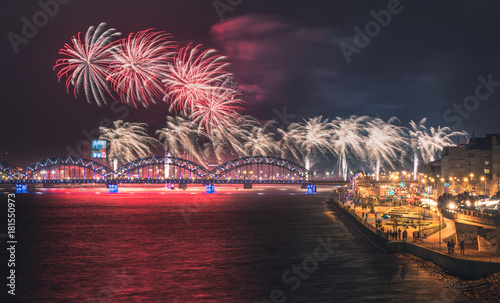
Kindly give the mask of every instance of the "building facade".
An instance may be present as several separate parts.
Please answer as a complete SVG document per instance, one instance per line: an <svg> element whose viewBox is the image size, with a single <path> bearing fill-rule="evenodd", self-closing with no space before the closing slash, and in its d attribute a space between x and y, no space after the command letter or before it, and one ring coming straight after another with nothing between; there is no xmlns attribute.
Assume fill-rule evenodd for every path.
<svg viewBox="0 0 500 303"><path fill-rule="evenodd" d="M496 193L496 192L500 191L500 140L498 140L498 136L493 138L492 147L492 192Z"/></svg>
<svg viewBox="0 0 500 303"><path fill-rule="evenodd" d="M485 194L492 195L498 191L500 172L499 168L500 138L500 134L489 134L482 138L470 138L465 145L447 147L443 150L441 168L441 174L446 183L448 183L450 188L455 190L455 192L470 191L480 194Z"/></svg>

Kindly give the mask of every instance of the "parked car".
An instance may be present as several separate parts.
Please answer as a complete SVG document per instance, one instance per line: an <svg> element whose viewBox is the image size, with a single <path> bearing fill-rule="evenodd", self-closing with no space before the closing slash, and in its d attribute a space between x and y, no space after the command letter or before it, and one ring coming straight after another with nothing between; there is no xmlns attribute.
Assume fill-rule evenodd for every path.
<svg viewBox="0 0 500 303"><path fill-rule="evenodd" d="M478 196L480 200L480 201L484 202L485 201L489 201L490 199L491 198L487 195L480 195Z"/></svg>

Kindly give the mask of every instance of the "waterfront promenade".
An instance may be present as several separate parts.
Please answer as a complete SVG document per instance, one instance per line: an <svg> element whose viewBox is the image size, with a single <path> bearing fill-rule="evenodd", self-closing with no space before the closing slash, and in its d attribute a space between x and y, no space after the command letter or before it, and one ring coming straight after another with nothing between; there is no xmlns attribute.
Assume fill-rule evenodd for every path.
<svg viewBox="0 0 500 303"><path fill-rule="evenodd" d="M438 220L432 223L433 219L429 218L427 228L432 232L428 234L426 239L421 238L413 238L413 232L421 229L420 225L417 226L411 225L411 215L410 218L410 226L407 226L408 236L407 240L392 238L387 231L393 226L390 218L382 218L382 226L375 227L375 214L370 213L367 218L362 214L368 209L356 206L353 201L349 201L340 202L330 200L331 204L335 210L353 224L370 242L383 251L387 253L402 252L407 252L432 262L461 276L474 279L500 272L500 256L476 251L478 250L465 249L463 255L460 251L459 245L455 246L455 251L451 254L447 253L446 243L442 242L447 238L455 235L454 221L443 219L447 226L441 225L441 246L439 240L439 233ZM418 214L413 207L408 206L407 212L410 214ZM406 222L404 217L400 217L401 222ZM405 229L403 224L397 229ZM392 207L388 207L386 211L390 212ZM401 206L397 206L399 211L402 211ZM379 213L377 217L383 216ZM384 231L381 230L383 225Z"/></svg>
<svg viewBox="0 0 500 303"><path fill-rule="evenodd" d="M453 239L456 245L451 255L456 258L500 263L500 256L495 254L479 251L466 246L463 253L462 253L456 237L456 229L454 221L440 216L436 213L428 212L424 212L421 207L410 205L411 204L396 206L376 206L373 208L380 212L377 216L369 211L369 207L356 206L353 200L347 200L343 205L355 218L371 225L376 230L380 230L383 226L384 235L385 239L392 242L403 241L402 236L395 239L387 234L388 231L401 230L401 235L405 229L408 235L406 241L435 251L448 254L447 240ZM381 223L381 227L376 228L376 217ZM383 214L388 214L390 217L384 219ZM395 227L394 220L398 220L399 224ZM420 236L416 235L415 232L420 232Z"/></svg>

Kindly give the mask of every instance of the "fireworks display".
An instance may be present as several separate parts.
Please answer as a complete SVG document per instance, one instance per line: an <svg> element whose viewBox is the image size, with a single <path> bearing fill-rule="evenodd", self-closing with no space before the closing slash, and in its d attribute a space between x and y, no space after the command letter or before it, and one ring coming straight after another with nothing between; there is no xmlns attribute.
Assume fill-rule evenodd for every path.
<svg viewBox="0 0 500 303"><path fill-rule="evenodd" d="M404 136L404 129L392 123L399 122L398 118L393 117L386 122L379 118L370 119L366 124L367 138L366 145L371 147L367 151L370 160L374 161L376 166L375 169L376 180L379 180L379 174L382 163L387 164L389 167L394 168L398 160L398 155L405 149L407 142Z"/></svg>
<svg viewBox="0 0 500 303"><path fill-rule="evenodd" d="M234 86L233 75L225 70L228 65L226 57L219 55L215 49L203 49L202 45L188 45L179 49L171 35L161 31L147 30L129 34L127 38L115 41L120 34L113 29L105 30L106 24L102 23L98 28L90 27L83 42L78 38L73 38L73 47L66 44L60 53L66 57L57 61L55 68L59 68L58 77L67 76L67 87L74 84L75 96L83 89L89 102L94 99L98 105L107 104L106 96L111 96L115 91L123 103L136 108L141 105L147 108L159 100L170 102L170 110L189 118L212 137L216 130L224 131L235 127L239 120L243 101Z"/></svg>
<svg viewBox="0 0 500 303"><path fill-rule="evenodd" d="M61 68L57 74L59 81L65 75L67 78L66 84L68 92L71 85L74 87L74 93L75 97L83 91L89 104L94 100L100 106L107 103L107 96L111 96L112 90L109 84L106 80L109 74L108 66L112 63L110 48L112 44L121 34L112 28L106 30L106 23L102 23L96 28L92 25L86 33L82 42L80 34L72 39L72 45L66 44L60 53L64 58L57 60L54 69Z"/></svg>
<svg viewBox="0 0 500 303"><path fill-rule="evenodd" d="M272 120L263 125L254 118L247 116L242 116L230 131L223 126L214 129L211 136L199 128L197 122L179 116L173 117L167 116L166 126L156 132L163 145L165 152L177 157L194 160L203 165L216 161L220 164L236 156L275 156L296 161L309 169L316 163L337 159L337 171L339 178L348 179L348 160L358 165L363 164L374 165L373 170L376 178L383 168L394 169L398 165L404 165L403 157L412 150L414 131L398 124L399 120L393 117L387 121L367 116L352 116L346 119L337 118L331 121L320 116L289 125L287 129L277 128L276 121ZM123 159L130 159L131 155L144 155L144 144L158 141L144 141L145 132L143 123L141 132L134 132L131 124L116 121L115 130L101 129L102 139L118 145L111 154L120 154ZM414 149L416 157L426 160L429 155L441 152L444 147L452 145L450 137L458 135L465 136L463 132L453 132L447 128L438 127L437 129L431 128L421 133L421 145L427 148ZM137 144L131 150L125 149L130 144Z"/></svg>
<svg viewBox="0 0 500 303"><path fill-rule="evenodd" d="M331 123L333 131L332 132L332 137L330 141L337 157L337 166L339 174L345 180L347 179L348 171L348 163L347 161L348 155L355 157L365 158L366 153L363 148L365 142L363 135L363 129L364 123L368 120L367 116L352 116L347 119L337 118Z"/></svg>
<svg viewBox="0 0 500 303"><path fill-rule="evenodd" d="M226 57L221 55L215 50L192 44L180 48L171 35L161 31L146 30L130 34L125 38L117 40L120 33L113 29L106 29L106 24L102 23L96 28L90 26L82 42L80 35L72 40L72 45L66 44L60 52L64 57L57 61L55 68L59 68L58 79L67 76L66 87L74 86L75 97L84 92L88 102L94 100L100 106L116 93L122 102L136 108L140 105L148 107L160 100L170 103L170 112L180 116L168 116L165 127L157 131L159 141L148 136L145 124L116 121L113 129L101 128L101 138L110 142L110 159L123 162L148 155L151 151L150 147L161 142L166 154L194 160L201 164L216 162L220 163L235 156L275 156L295 161L304 165L308 169L319 163L330 162L335 159L337 176L345 180L348 178L348 162L358 165L367 165L373 169L377 178L382 168L395 169L398 164L403 165L405 156L413 151L415 171L421 158L425 162L431 161L447 146L451 145L453 136L466 136L465 132L453 132L448 127L425 128L425 118L417 124L411 120L409 129L400 125L395 116L387 121L367 116L353 116L331 120L320 116L289 124L287 128L280 128L274 119L262 125L256 118L242 115L244 101L236 88L233 76L227 69L229 64Z"/></svg>

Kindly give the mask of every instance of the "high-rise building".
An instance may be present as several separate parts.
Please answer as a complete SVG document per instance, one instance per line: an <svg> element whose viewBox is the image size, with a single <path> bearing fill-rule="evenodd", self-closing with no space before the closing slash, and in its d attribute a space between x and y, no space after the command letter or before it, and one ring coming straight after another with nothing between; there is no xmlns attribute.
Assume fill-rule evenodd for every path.
<svg viewBox="0 0 500 303"><path fill-rule="evenodd" d="M465 145L446 147L443 151L442 157L441 172L442 177L451 185L449 186L457 191L472 191L482 195L482 193L492 195L498 191L500 173L499 168L500 138L500 134L489 134L482 138L470 138Z"/></svg>
<svg viewBox="0 0 500 303"><path fill-rule="evenodd" d="M496 192L500 191L500 140L498 140L498 136L497 136L493 138L492 145L492 183L491 181L492 187L492 192L496 193Z"/></svg>

